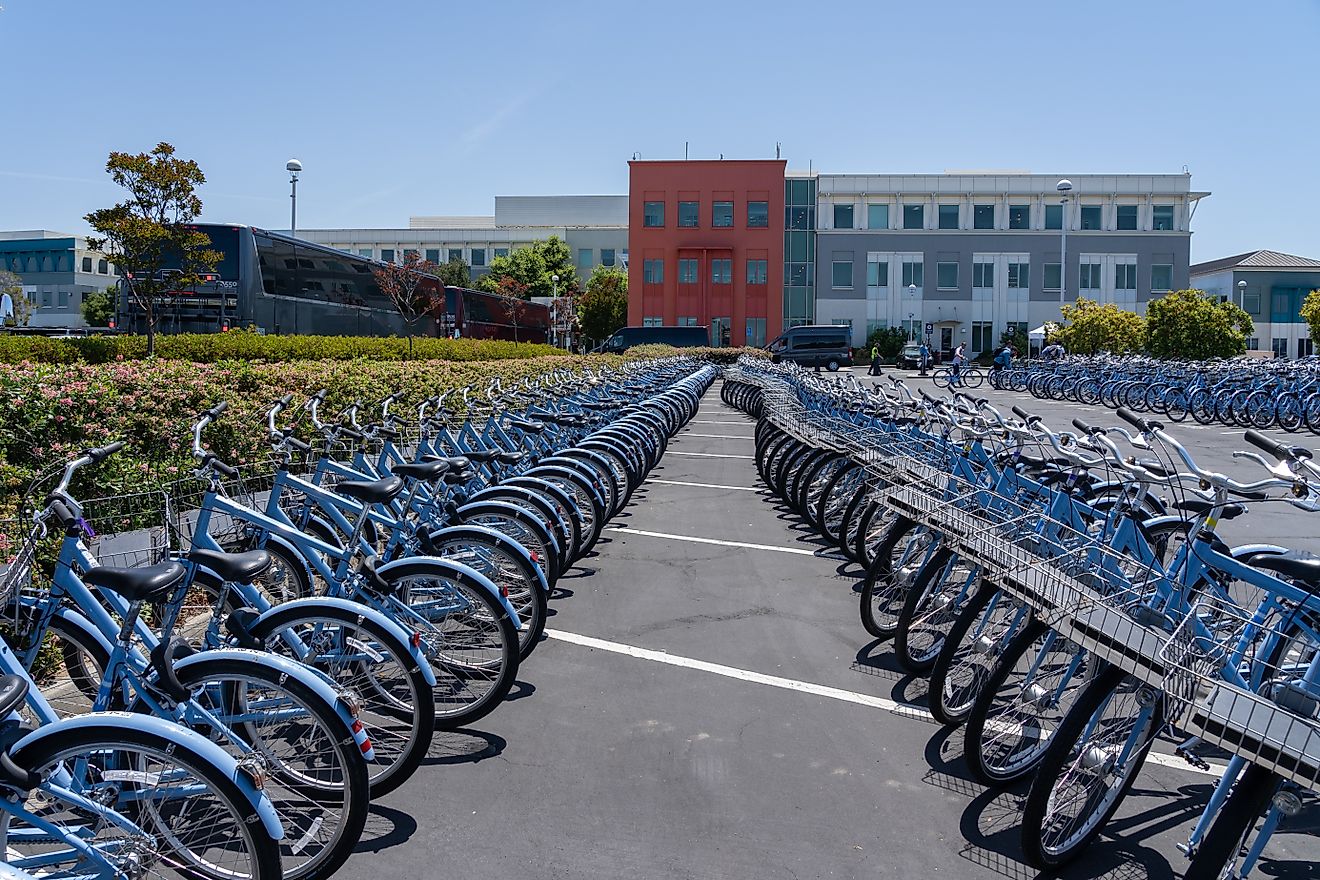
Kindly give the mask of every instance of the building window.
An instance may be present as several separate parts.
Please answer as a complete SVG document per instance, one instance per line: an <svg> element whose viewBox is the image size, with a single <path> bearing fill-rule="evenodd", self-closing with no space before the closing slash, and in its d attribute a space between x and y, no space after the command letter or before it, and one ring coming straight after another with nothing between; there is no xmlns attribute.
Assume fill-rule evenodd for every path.
<svg viewBox="0 0 1320 880"><path fill-rule="evenodd" d="M678 260L679 275L678 280L680 284L693 284L697 283L698 267L698 260L694 258L683 258Z"/></svg>
<svg viewBox="0 0 1320 880"><path fill-rule="evenodd" d="M369 259L373 257L373 251L369 248L362 249L358 249L357 252L358 255ZM438 251L436 251L437 255L437 261L438 259Z"/></svg>
<svg viewBox="0 0 1320 880"><path fill-rule="evenodd" d="M731 273L732 259L714 259L710 261L711 263L711 280L713 284L731 284Z"/></svg>
<svg viewBox="0 0 1320 880"><path fill-rule="evenodd" d="M1020 334L1026 338L1028 331L1028 323L1024 321L1011 321L1006 323L1006 333L1010 335Z"/></svg>
<svg viewBox="0 0 1320 880"><path fill-rule="evenodd" d="M463 261L463 250L460 248L451 248L447 250L448 260L450 261Z"/></svg>
<svg viewBox="0 0 1320 880"><path fill-rule="evenodd" d="M615 254L615 249L609 248L601 248L601 265L608 267L613 267L616 261Z"/></svg>
<svg viewBox="0 0 1320 880"><path fill-rule="evenodd" d="M1061 263L1056 263L1046 262L1043 267L1043 289L1053 291L1060 290L1061 284Z"/></svg>
<svg viewBox="0 0 1320 880"><path fill-rule="evenodd" d="M51 292L48 290L42 292L42 307L50 308L52 303L51 296Z"/></svg>
<svg viewBox="0 0 1320 880"><path fill-rule="evenodd" d="M1080 209L1081 213L1081 223L1080 228L1083 230L1097 230L1101 229L1102 223L1102 207L1098 205L1082 205Z"/></svg>
<svg viewBox="0 0 1320 880"><path fill-rule="evenodd" d="M1119 205L1117 208L1117 229L1123 231L1135 231L1137 228L1137 221L1138 207L1135 205Z"/></svg>
<svg viewBox="0 0 1320 880"><path fill-rule="evenodd" d="M418 251L413 249L405 249L403 252L405 262L408 261L416 261L420 259L420 255ZM461 257L461 251L460 253L460 259Z"/></svg>
<svg viewBox="0 0 1320 880"><path fill-rule="evenodd" d="M663 318L655 316L648 316L643 318L643 327L659 327L663 326Z"/></svg>
<svg viewBox="0 0 1320 880"><path fill-rule="evenodd" d="M762 317L760 318L746 318L746 324L745 345L750 347L763 348L766 343L766 327L767 319Z"/></svg>
<svg viewBox="0 0 1320 880"><path fill-rule="evenodd" d="M994 284L994 263L990 262L977 262L973 264L973 288L993 288Z"/></svg>
<svg viewBox="0 0 1320 880"><path fill-rule="evenodd" d="M93 270L93 257L86 256L81 259L81 270L86 273L91 273Z"/></svg>
<svg viewBox="0 0 1320 880"><path fill-rule="evenodd" d="M994 229L995 217L994 205L975 205L973 218L974 222L974 228L985 230Z"/></svg>
<svg viewBox="0 0 1320 880"><path fill-rule="evenodd" d="M1172 271L1172 265L1166 264L1157 264L1152 265L1151 276L1151 291L1167 291L1171 289Z"/></svg>
<svg viewBox="0 0 1320 880"><path fill-rule="evenodd" d="M951 205L945 204L938 205L938 228L944 230L955 230L959 228L959 206L955 204Z"/></svg>
<svg viewBox="0 0 1320 880"><path fill-rule="evenodd" d="M889 226L889 213L887 204L868 204L867 209L867 229L887 229Z"/></svg>
<svg viewBox="0 0 1320 880"><path fill-rule="evenodd" d="M663 201L644 201L643 222L644 227L664 227L664 211L665 205Z"/></svg>
<svg viewBox="0 0 1320 880"><path fill-rule="evenodd" d="M580 248L578 251L577 264L578 268L585 270L589 270L593 267L594 261L594 257L593 250L589 248ZM498 248L495 255L500 256Z"/></svg>
<svg viewBox="0 0 1320 880"><path fill-rule="evenodd" d="M699 224L699 203L696 201L680 201L678 204L678 226L686 228L696 228Z"/></svg>
<svg viewBox="0 0 1320 880"><path fill-rule="evenodd" d="M1261 315L1261 298L1259 290L1254 290L1247 287L1242 296L1242 307L1249 315Z"/></svg>
<svg viewBox="0 0 1320 880"><path fill-rule="evenodd" d="M1174 227L1174 206L1170 205L1154 205L1152 216L1152 229L1155 231L1172 231Z"/></svg>
<svg viewBox="0 0 1320 880"><path fill-rule="evenodd" d="M440 253L440 249L436 248L431 249L426 249L425 254L425 258L429 263L437 264L441 261Z"/></svg>
<svg viewBox="0 0 1320 880"><path fill-rule="evenodd" d="M472 248L470 252L471 256L470 265L474 267L484 267L486 264L486 248Z"/></svg>
<svg viewBox="0 0 1320 880"><path fill-rule="evenodd" d="M833 207L833 221L835 229L852 229L854 226L854 206L850 204L835 204Z"/></svg>
<svg viewBox="0 0 1320 880"><path fill-rule="evenodd" d="M958 262L937 262L937 289L957 289L958 285Z"/></svg>
<svg viewBox="0 0 1320 880"><path fill-rule="evenodd" d="M1029 287L1029 263L1024 263L1012 262L1008 264L1008 287L1013 288L1024 289Z"/></svg>
<svg viewBox="0 0 1320 880"><path fill-rule="evenodd" d="M643 279L644 283L653 284L659 284L663 283L663 260L659 259L645 259L643 265Z"/></svg>
<svg viewBox="0 0 1320 880"><path fill-rule="evenodd" d="M1135 263L1120 263L1115 265L1115 290L1135 290L1137 286L1136 281L1136 267Z"/></svg>
<svg viewBox="0 0 1320 880"><path fill-rule="evenodd" d="M1256 337L1248 337L1245 342L1246 344L1246 349L1252 351L1259 350L1260 340Z"/></svg>
<svg viewBox="0 0 1320 880"><path fill-rule="evenodd" d="M1287 344L1288 340L1285 338L1278 338L1272 338L1272 350L1276 358L1281 359L1286 359L1287 355Z"/></svg>
<svg viewBox="0 0 1320 880"><path fill-rule="evenodd" d="M924 206L919 204L903 206L903 228L910 230L919 230L924 228Z"/></svg>
<svg viewBox="0 0 1320 880"><path fill-rule="evenodd" d="M889 266L887 261L876 261L867 263L867 287L885 287L889 286Z"/></svg>
<svg viewBox="0 0 1320 880"><path fill-rule="evenodd" d="M916 260L911 261L905 260L902 264L902 286L905 288L912 286L922 288L924 279L924 263Z"/></svg>
<svg viewBox="0 0 1320 880"><path fill-rule="evenodd" d="M749 201L747 204L747 224L748 228L768 228L769 222L769 214L768 201Z"/></svg>
<svg viewBox="0 0 1320 880"><path fill-rule="evenodd" d="M1009 210L1009 228L1015 230L1025 230L1030 229L1030 205L1010 205Z"/></svg>
<svg viewBox="0 0 1320 880"><path fill-rule="evenodd" d="M1079 265L1079 290L1100 290L1102 286L1102 265L1098 263L1084 262Z"/></svg>
<svg viewBox="0 0 1320 880"><path fill-rule="evenodd" d="M395 249L381 249L381 261L387 263L395 263Z"/></svg>
<svg viewBox="0 0 1320 880"><path fill-rule="evenodd" d="M1314 353L1313 341L1308 337L1302 337L1297 339L1297 357L1302 358L1311 357Z"/></svg>
<svg viewBox="0 0 1320 880"><path fill-rule="evenodd" d="M677 318L677 326L691 327L700 326L700 322L697 316L682 316Z"/></svg>
<svg viewBox="0 0 1320 880"><path fill-rule="evenodd" d="M494 249L493 253L494 257L509 257L510 249L506 247L500 247ZM588 251L588 265L590 262L590 251Z"/></svg>
<svg viewBox="0 0 1320 880"><path fill-rule="evenodd" d="M733 225L733 201L718 201L713 203L712 214L712 227L717 228L731 228Z"/></svg>
<svg viewBox="0 0 1320 880"><path fill-rule="evenodd" d="M971 350L978 353L988 351L993 348L994 343L992 330L993 326L992 322L972 322L971 345Z"/></svg>
<svg viewBox="0 0 1320 880"><path fill-rule="evenodd" d="M832 287L837 288L851 288L853 285L853 264L852 260L832 261Z"/></svg>
<svg viewBox="0 0 1320 880"><path fill-rule="evenodd" d="M97 265L97 272L100 274L109 274L109 266L108 261L104 259L99 259Z"/></svg>
<svg viewBox="0 0 1320 880"><path fill-rule="evenodd" d="M764 259L750 259L746 261L746 283L749 285L763 285L767 283L768 269L768 261Z"/></svg>
<svg viewBox="0 0 1320 880"><path fill-rule="evenodd" d="M1063 205L1045 205L1045 228L1049 230L1061 230L1063 227Z"/></svg>

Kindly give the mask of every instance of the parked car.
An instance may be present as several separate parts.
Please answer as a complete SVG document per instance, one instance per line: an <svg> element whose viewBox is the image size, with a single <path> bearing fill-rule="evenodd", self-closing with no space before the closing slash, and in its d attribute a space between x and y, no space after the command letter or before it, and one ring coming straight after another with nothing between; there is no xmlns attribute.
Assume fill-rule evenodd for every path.
<svg viewBox="0 0 1320 880"><path fill-rule="evenodd" d="M849 344L849 328L841 325L805 325L790 328L770 343L767 347L773 362L790 361L805 367L825 367L831 371L836 371L841 367L853 366L853 351Z"/></svg>
<svg viewBox="0 0 1320 880"><path fill-rule="evenodd" d="M678 347L702 347L710 344L709 333L705 328L690 326L663 326L659 327L623 327L593 351L616 354L621 353L634 346L649 344L663 344Z"/></svg>
<svg viewBox="0 0 1320 880"><path fill-rule="evenodd" d="M916 369L920 367L920 344L916 342L909 342L904 345L897 357L897 365L910 369Z"/></svg>

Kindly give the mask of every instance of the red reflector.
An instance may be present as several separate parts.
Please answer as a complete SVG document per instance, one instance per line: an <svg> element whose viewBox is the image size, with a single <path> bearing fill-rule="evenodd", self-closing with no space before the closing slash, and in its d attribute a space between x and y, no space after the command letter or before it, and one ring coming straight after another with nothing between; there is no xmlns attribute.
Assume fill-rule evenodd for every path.
<svg viewBox="0 0 1320 880"><path fill-rule="evenodd" d="M507 586L501 585L500 590L501 597L507 599L509 595L509 592Z"/></svg>
<svg viewBox="0 0 1320 880"><path fill-rule="evenodd" d="M540 563L539 554L537 551L534 550L530 552L530 556L531 560L535 563Z"/></svg>
<svg viewBox="0 0 1320 880"><path fill-rule="evenodd" d="M354 734L362 733L363 727L361 721L355 718L351 725L351 729Z"/></svg>
<svg viewBox="0 0 1320 880"><path fill-rule="evenodd" d="M411 636L410 640L412 647L416 649L420 648L422 638L419 631L414 631Z"/></svg>
<svg viewBox="0 0 1320 880"><path fill-rule="evenodd" d="M373 748L369 738L360 743L360 750L364 755L370 753Z"/></svg>

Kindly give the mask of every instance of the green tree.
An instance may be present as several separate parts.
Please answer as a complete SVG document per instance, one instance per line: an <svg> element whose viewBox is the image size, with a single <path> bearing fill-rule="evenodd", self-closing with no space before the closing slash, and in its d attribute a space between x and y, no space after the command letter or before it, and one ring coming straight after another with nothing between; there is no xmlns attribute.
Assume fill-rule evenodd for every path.
<svg viewBox="0 0 1320 880"><path fill-rule="evenodd" d="M404 263L383 263L372 269L372 273L379 289L393 304L408 327L408 339L410 356L413 349L412 339L415 322L420 318L434 313L444 302L443 292L436 282L439 266L423 258L415 251L405 251Z"/></svg>
<svg viewBox="0 0 1320 880"><path fill-rule="evenodd" d="M112 287L99 291L95 291L87 294L80 305L80 311L84 321L91 326L100 327L106 327L115 314L115 300L117 289Z"/></svg>
<svg viewBox="0 0 1320 880"><path fill-rule="evenodd" d="M471 277L470 268L467 263L458 257L452 257L448 262L438 265L435 273L444 286L453 286L467 288L471 286Z"/></svg>
<svg viewBox="0 0 1320 880"><path fill-rule="evenodd" d="M1251 317L1233 302L1222 302L1200 290L1188 289L1171 292L1163 297L1151 301L1147 309L1147 345L1155 356L1199 360L1217 357L1231 357L1245 352L1245 340L1255 332Z"/></svg>
<svg viewBox="0 0 1320 880"><path fill-rule="evenodd" d="M31 318L32 306L31 302L23 292L21 277L10 271L0 269L0 295L9 295L12 311L4 315L3 322L5 326L26 326Z"/></svg>
<svg viewBox="0 0 1320 880"><path fill-rule="evenodd" d="M626 324L628 304L628 275L621 268L599 266L593 272L587 283L585 292L576 297L578 321L583 334L588 338L597 341L604 340Z"/></svg>
<svg viewBox="0 0 1320 880"><path fill-rule="evenodd" d="M488 272L476 282L477 289L498 293L507 290L521 290L524 298L553 296L557 292L563 294L578 290L578 281L568 246L555 235L547 239L536 242L529 247L516 249L506 256L498 256L491 260ZM516 281L517 285L505 285L505 279ZM556 274L560 278L556 285L553 278Z"/></svg>
<svg viewBox="0 0 1320 880"><path fill-rule="evenodd" d="M1028 352L1029 339L1026 331L1015 322L1010 324L1001 335L999 342L1000 349L1006 344L1013 347L1019 357L1025 356Z"/></svg>
<svg viewBox="0 0 1320 880"><path fill-rule="evenodd" d="M1049 338L1062 344L1069 353L1085 355L1106 352L1124 354L1143 350L1146 343L1146 322L1141 316L1112 304L1101 305L1085 298L1078 298L1075 304L1063 305L1062 316L1066 324L1052 331Z"/></svg>
<svg viewBox="0 0 1320 880"><path fill-rule="evenodd" d="M141 309L146 326L148 357L154 356L157 307L166 293L199 284L201 272L211 272L224 255L210 248L210 238L190 226L202 211L202 203L194 190L206 180L196 161L176 158L174 146L161 141L149 154L110 153L105 167L115 183L127 190L128 199L113 206L88 213L84 218L99 236L87 238L88 248L100 252L119 269L132 301ZM165 266L177 260L178 266Z"/></svg>
<svg viewBox="0 0 1320 880"><path fill-rule="evenodd" d="M1300 316L1308 325L1310 329L1310 339L1315 340L1320 340L1320 290L1312 290L1306 297L1300 309Z"/></svg>
<svg viewBox="0 0 1320 880"><path fill-rule="evenodd" d="M895 359L907 341L907 333L900 328L891 327L873 330L867 339L864 353L865 357L870 358L872 350L878 346L880 361L888 361Z"/></svg>

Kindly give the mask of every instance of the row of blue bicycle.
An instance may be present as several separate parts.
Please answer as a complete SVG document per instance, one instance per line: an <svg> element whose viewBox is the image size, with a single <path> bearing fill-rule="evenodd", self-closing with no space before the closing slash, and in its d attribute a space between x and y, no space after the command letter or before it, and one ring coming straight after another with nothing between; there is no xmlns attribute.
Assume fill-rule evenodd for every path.
<svg viewBox="0 0 1320 880"><path fill-rule="evenodd" d="M263 427L271 458L240 470L207 449L208 430L228 412L223 401L198 416L192 428L192 478L158 492L123 494L98 481L93 468L124 447L117 441L56 465L34 484L24 518L0 526L4 642L0 658L0 877L326 879L348 858L364 829L370 799L403 785L427 754L434 733L472 724L499 707L540 638L555 580L594 546L606 521L622 509L716 376L712 367L678 358L632 364L612 372L560 371L506 388L498 381L433 396L393 393L368 412L359 402L328 418L324 390L294 409L292 395L271 404ZM417 408L405 418L392 413L406 398Z"/></svg>
<svg viewBox="0 0 1320 880"><path fill-rule="evenodd" d="M1304 429L1320 435L1320 361L1312 356L1293 361L1275 361L1244 357L1228 360L1181 362L1138 356L1070 357L1053 361L1036 360L989 377L994 388L1031 392L1035 397L1127 408L1138 413L1150 412L1179 423L1190 417L1202 424L1217 423L1261 430L1277 427L1293 433Z"/></svg>
<svg viewBox="0 0 1320 880"><path fill-rule="evenodd" d="M1261 469L1253 478L1239 478L1205 469L1163 425L1120 407L1121 425L1091 425L1076 419L1066 432L1015 406L1012 415L964 395L935 399L896 380L866 390L853 378L829 380L791 367L744 360L724 374L723 399L758 417L757 462L764 483L866 570L860 605L862 624L911 673L929 676L929 711L940 724L962 727L967 770L986 786L1027 785L1019 819L1022 856L1037 868L1056 870L1081 857L1121 806L1158 738L1173 736L1175 755L1220 778L1181 848L1188 880L1305 873L1314 863L1299 854L1306 839L1278 833L1301 830L1320 786L1320 557L1267 543L1230 547L1218 534L1219 523L1245 515L1250 504L1278 502L1309 513L1320 510L1320 470L1307 449L1279 444L1249 429L1245 440L1259 451L1236 454Z"/></svg>

